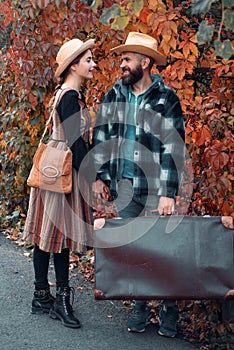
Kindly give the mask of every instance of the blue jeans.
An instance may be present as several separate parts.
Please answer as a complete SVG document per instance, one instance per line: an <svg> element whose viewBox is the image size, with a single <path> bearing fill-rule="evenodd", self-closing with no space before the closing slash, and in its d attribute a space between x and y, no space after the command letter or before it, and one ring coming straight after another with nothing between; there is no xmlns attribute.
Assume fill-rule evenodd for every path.
<svg viewBox="0 0 234 350"><path fill-rule="evenodd" d="M133 189L131 180L126 179L122 179L118 184L118 196L115 202L118 211L119 217L124 218L128 218L142 216L149 215L151 210L157 209L159 197L152 195L137 195L133 193Z"/></svg>

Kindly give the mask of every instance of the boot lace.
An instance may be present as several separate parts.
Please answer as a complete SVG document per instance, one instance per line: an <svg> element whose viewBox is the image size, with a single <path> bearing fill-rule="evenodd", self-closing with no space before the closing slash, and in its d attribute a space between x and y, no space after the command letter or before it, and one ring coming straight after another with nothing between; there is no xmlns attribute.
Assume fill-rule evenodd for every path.
<svg viewBox="0 0 234 350"><path fill-rule="evenodd" d="M62 294L62 299L64 310L67 315L72 313L73 311L72 304L73 306L74 300L74 288L72 287L68 287L64 288L61 294ZM72 302L70 302L70 299L72 295Z"/></svg>

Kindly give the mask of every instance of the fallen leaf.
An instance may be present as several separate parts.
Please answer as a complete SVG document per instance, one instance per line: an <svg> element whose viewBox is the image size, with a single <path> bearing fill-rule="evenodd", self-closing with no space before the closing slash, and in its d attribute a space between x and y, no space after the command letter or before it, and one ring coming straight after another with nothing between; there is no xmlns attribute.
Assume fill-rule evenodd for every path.
<svg viewBox="0 0 234 350"><path fill-rule="evenodd" d="M50 282L48 282L49 286L54 287L56 287L56 283L52 282L48 281Z"/></svg>

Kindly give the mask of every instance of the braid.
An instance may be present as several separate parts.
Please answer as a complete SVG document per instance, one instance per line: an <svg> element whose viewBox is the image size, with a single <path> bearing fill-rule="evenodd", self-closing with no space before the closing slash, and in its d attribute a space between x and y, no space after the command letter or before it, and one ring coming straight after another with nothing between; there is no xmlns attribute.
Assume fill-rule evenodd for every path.
<svg viewBox="0 0 234 350"><path fill-rule="evenodd" d="M55 88L54 94L53 95L49 102L48 108L49 106L49 108L53 105L57 91L61 88L61 84L58 84Z"/></svg>

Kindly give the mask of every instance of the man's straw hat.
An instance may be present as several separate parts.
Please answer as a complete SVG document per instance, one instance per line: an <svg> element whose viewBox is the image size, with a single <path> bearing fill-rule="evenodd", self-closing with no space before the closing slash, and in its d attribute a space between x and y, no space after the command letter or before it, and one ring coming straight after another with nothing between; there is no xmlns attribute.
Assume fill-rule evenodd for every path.
<svg viewBox="0 0 234 350"><path fill-rule="evenodd" d="M58 52L56 57L56 61L58 64L58 66L55 73L55 77L58 78L74 59L78 56L83 52L87 50L92 48L94 45L94 40L90 39L85 42L82 41L76 38L68 41L62 45Z"/></svg>
<svg viewBox="0 0 234 350"><path fill-rule="evenodd" d="M153 58L156 64L161 65L165 65L166 63L166 58L161 54L157 51L157 44L156 40L152 37L148 35L136 32L130 32L126 40L125 44L117 46L117 47L111 49L111 51L118 53L116 54L120 54L123 52L130 52L139 53L149 57Z"/></svg>

